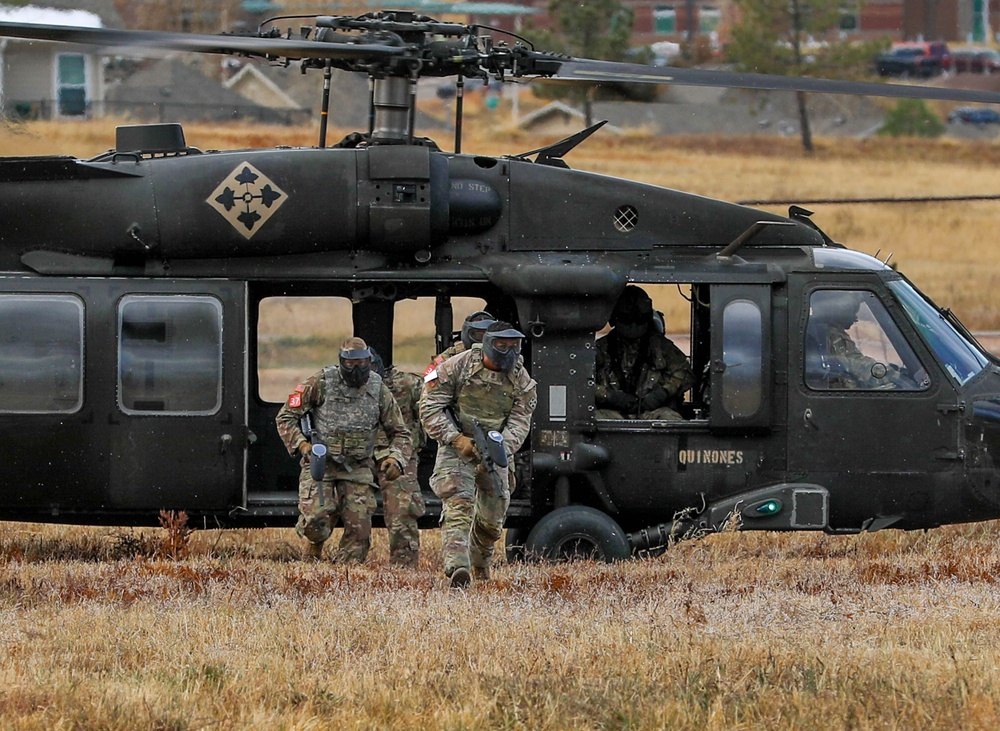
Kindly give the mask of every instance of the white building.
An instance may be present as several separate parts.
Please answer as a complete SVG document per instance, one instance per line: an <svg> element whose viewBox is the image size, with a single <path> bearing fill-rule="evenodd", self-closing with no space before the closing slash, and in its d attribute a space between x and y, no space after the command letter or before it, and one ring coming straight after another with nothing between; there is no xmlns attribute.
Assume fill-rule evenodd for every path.
<svg viewBox="0 0 1000 731"><path fill-rule="evenodd" d="M104 77L101 57L95 48L60 43L0 37L0 113L14 118L78 118L88 116L104 99ZM121 21L111 2L99 0L69 2L65 0L39 0L36 5L6 5L0 0L0 22L54 25L88 28L116 28L121 26Z"/></svg>

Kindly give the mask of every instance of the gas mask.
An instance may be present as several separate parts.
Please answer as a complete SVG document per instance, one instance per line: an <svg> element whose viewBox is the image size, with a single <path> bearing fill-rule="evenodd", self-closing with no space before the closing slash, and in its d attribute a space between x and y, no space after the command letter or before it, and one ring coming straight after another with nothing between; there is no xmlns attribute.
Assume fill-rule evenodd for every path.
<svg viewBox="0 0 1000 731"><path fill-rule="evenodd" d="M462 326L460 338L466 349L471 349L474 345L482 342L483 335L488 327L493 324L494 320L488 312L484 311L478 311L468 316Z"/></svg>
<svg viewBox="0 0 1000 731"><path fill-rule="evenodd" d="M507 372L511 371L516 364L521 351L521 344L525 336L513 327L505 330L486 332L483 337L483 354L497 369Z"/></svg>
<svg viewBox="0 0 1000 731"><path fill-rule="evenodd" d="M352 388L361 388L368 382L371 369L371 352L367 347L362 349L340 350L340 373L345 383Z"/></svg>

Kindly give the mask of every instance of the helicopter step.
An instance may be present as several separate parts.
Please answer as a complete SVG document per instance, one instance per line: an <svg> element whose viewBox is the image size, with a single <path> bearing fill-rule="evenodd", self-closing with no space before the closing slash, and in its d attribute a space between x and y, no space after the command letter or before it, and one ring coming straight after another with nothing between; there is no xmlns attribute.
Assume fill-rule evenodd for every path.
<svg viewBox="0 0 1000 731"><path fill-rule="evenodd" d="M270 492L261 492L249 493L247 496L247 505L250 510L260 507L280 507L289 506L296 507L298 500L297 494L293 492L281 491L274 491Z"/></svg>

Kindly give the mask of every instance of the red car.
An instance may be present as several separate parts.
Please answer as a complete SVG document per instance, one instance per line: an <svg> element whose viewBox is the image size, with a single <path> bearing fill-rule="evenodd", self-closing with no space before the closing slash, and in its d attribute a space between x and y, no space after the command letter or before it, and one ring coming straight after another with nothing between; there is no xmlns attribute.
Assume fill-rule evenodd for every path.
<svg viewBox="0 0 1000 731"><path fill-rule="evenodd" d="M952 70L956 73L992 73L1000 71L1000 52L991 49L979 48L967 48L953 51L951 55L952 63Z"/></svg>

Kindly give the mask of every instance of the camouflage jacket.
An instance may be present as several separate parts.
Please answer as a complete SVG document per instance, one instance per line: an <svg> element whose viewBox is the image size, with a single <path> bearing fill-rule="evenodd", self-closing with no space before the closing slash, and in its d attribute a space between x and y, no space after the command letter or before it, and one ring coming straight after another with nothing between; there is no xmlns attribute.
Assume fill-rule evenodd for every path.
<svg viewBox="0 0 1000 731"><path fill-rule="evenodd" d="M448 359L466 350L467 349L462 341L458 340L448 348L432 358L432 365L438 365Z"/></svg>
<svg viewBox="0 0 1000 731"><path fill-rule="evenodd" d="M598 406L605 402L610 391L622 391L640 399L660 388L665 392L665 400L654 408L665 405L675 409L683 402L683 395L694 383L688 359L670 340L654 331L639 340L626 340L618 337L614 328L608 335L596 341L596 381L595 395ZM647 344L644 353L639 353L643 343Z"/></svg>
<svg viewBox="0 0 1000 731"><path fill-rule="evenodd" d="M537 404L536 383L520 362L509 372L490 371L483 363L482 350L475 348L459 354L440 364L436 370L436 377L426 383L420 402L420 417L426 434L442 444L449 444L461 433L444 409L451 407L464 435L472 436L470 425L472 418L478 419L486 428L501 431L509 454L517 452L529 434L531 417Z"/></svg>
<svg viewBox="0 0 1000 731"><path fill-rule="evenodd" d="M376 432L381 429L389 438L388 455L397 459L401 466L405 466L411 454L411 434L405 424L393 394L377 374L370 374L368 383L362 389L352 389L341 381L338 366L330 366L312 375L291 394L276 416L276 423L279 434L291 455L297 455L301 444L308 440L301 430L300 419L308 412L317 413L326 403L327 389L332 387L348 394L351 398L344 401L352 407L363 402L366 396L377 400L377 416L373 423L354 424L361 412L360 408L344 408L331 411L339 421L337 427L370 429L369 441L374 446ZM329 436L321 431L320 438L326 442ZM331 459L335 453L332 446L328 444ZM373 451L369 448L367 458L371 458Z"/></svg>
<svg viewBox="0 0 1000 731"><path fill-rule="evenodd" d="M423 381L419 376L390 367L386 372L383 380L393 395L400 410L403 421L410 432L410 443L414 454L422 447L425 441L425 436L419 420L419 403ZM388 454L390 439L384 430L380 430L377 436L376 447L376 459L381 459Z"/></svg>
<svg viewBox="0 0 1000 731"><path fill-rule="evenodd" d="M836 327L827 327L825 350L830 359L828 366L830 373L829 386L833 388L863 389L896 388L896 372L885 367L883 379L876 377L873 372L873 367L878 361L863 354L846 330Z"/></svg>

